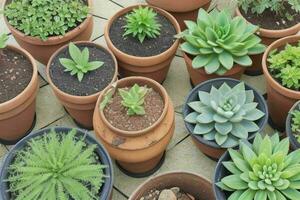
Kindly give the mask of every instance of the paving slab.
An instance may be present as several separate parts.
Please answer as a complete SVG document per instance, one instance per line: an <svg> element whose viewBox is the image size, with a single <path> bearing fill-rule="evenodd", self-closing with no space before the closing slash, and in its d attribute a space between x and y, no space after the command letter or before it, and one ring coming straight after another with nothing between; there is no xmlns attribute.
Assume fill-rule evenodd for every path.
<svg viewBox="0 0 300 200"><path fill-rule="evenodd" d="M107 22L107 20L94 16L93 18L94 22L94 27L93 32L91 38L92 42L93 41L98 38L104 34L104 28Z"/></svg>
<svg viewBox="0 0 300 200"><path fill-rule="evenodd" d="M94 0L93 5L94 3L94 8L92 12L95 15L99 16L103 18L108 19L114 15L118 10L122 9L122 7L111 1L107 0Z"/></svg>
<svg viewBox="0 0 300 200"><path fill-rule="evenodd" d="M120 0L122 1L118 0L111 0L112 2L116 2L118 4L123 6L124 7L125 7L137 4L144 4L147 2L144 0Z"/></svg>
<svg viewBox="0 0 300 200"><path fill-rule="evenodd" d="M173 148L184 139L188 136L188 133L185 127L182 115L175 113L175 129L174 134L167 148L167 150L169 150Z"/></svg>

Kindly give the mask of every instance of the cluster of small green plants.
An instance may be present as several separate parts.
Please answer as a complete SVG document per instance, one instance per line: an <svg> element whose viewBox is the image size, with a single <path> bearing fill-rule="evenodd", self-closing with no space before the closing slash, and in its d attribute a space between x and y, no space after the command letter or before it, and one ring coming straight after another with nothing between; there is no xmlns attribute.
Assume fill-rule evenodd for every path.
<svg viewBox="0 0 300 200"><path fill-rule="evenodd" d="M278 50L276 49L271 52L268 59L269 65L269 70L272 75L284 86L290 89L298 91L300 90L300 42L296 45L287 44L283 50Z"/></svg>
<svg viewBox="0 0 300 200"><path fill-rule="evenodd" d="M30 200L34 199L53 200L58 199L62 200L75 199L93 200L99 198L100 190L106 176L104 173L105 166L100 163L99 158L95 152L96 145L86 144L84 136L80 137L76 136L76 130L72 129L68 134L52 131L46 134L29 139L25 147L21 150L17 151L14 160L8 170L8 177L6 181L9 182L9 191L16 200Z"/></svg>
<svg viewBox="0 0 300 200"><path fill-rule="evenodd" d="M298 105L298 109L297 107L293 112L292 110L292 124L291 122L292 131L296 138L299 143L300 143L300 108Z"/></svg>
<svg viewBox="0 0 300 200"><path fill-rule="evenodd" d="M63 35L67 32L73 29L87 17L89 9L86 3L82 0L34 0L30 1L18 0L14 0L4 8L4 14L7 18L10 25L27 35L40 38L43 40L47 40L48 37L53 36L58 36Z"/></svg>

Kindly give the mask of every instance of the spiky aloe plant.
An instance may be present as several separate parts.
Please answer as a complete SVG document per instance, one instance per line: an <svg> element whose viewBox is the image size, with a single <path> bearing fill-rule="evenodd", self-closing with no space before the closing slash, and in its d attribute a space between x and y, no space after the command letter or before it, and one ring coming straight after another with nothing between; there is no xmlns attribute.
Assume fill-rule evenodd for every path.
<svg viewBox="0 0 300 200"><path fill-rule="evenodd" d="M199 101L188 102L188 105L193 111L185 117L185 121L195 125L193 132L193 134L202 135L205 140L214 140L219 145L224 148L229 148L238 145L239 139L247 139L249 134L260 130L255 121L263 117L265 114L257 108L258 103L254 102L254 94L252 90L246 90L244 83L240 83L232 88L225 83L218 89L213 86L209 92L198 91Z"/></svg>
<svg viewBox="0 0 300 200"><path fill-rule="evenodd" d="M69 199L80 200L87 200L98 199L99 193L105 177L103 170L106 166L99 163L99 159L95 153L96 145L87 145L84 137L76 137L76 130L74 129L67 134L57 133L53 130L49 133L29 140L26 147L20 151L16 152L16 156L13 162L9 167L8 172L9 175L7 181L9 184L9 190L13 195L15 200L32 200L36 199L45 200L65 200Z"/></svg>
<svg viewBox="0 0 300 200"><path fill-rule="evenodd" d="M300 200L300 149L289 154L289 142L288 138L281 141L279 139L279 135L275 133L272 137L266 136L262 138L261 134L257 134L252 145L245 141L241 141L239 151L237 150L230 149L229 152L231 159L230 161L223 162L224 166L231 174L221 179L221 181L216 185L225 191L232 192L228 200Z"/></svg>
<svg viewBox="0 0 300 200"><path fill-rule="evenodd" d="M234 62L242 66L252 66L252 59L248 56L264 52L266 46L260 44L261 40L258 36L254 35L258 29L258 27L246 22L242 17L231 17L230 13L225 10L220 12L215 9L208 14L204 9L200 9L199 12L197 22L189 21L185 21L187 29L177 36L181 38L185 41L181 46L181 49L194 57L192 64L193 68L197 69L200 68L204 68L207 74L214 74L223 75L234 66Z"/></svg>

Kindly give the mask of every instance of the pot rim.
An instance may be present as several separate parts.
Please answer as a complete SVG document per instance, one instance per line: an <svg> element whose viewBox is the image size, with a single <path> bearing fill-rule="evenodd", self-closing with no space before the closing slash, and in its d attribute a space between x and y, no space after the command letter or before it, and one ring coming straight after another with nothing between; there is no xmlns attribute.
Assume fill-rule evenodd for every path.
<svg viewBox="0 0 300 200"><path fill-rule="evenodd" d="M37 36L33 37L34 36L25 35L25 34L14 27L9 23L7 18L4 14L3 17L6 24L13 34L15 34L20 38L22 38L22 40L26 40L29 43L37 45L53 45L63 42L61 41L66 41L69 39L67 38L72 38L77 35L77 32L81 30L84 30L85 28L89 23L92 19L92 14L90 13L88 13L86 17L80 24L64 34L64 35L57 36L53 36L46 38L48 39L44 41ZM89 8L89 12L91 12L92 8L92 0L86 0L88 8ZM3 2L4 7L4 9L9 0L4 0L4 4Z"/></svg>
<svg viewBox="0 0 300 200"><path fill-rule="evenodd" d="M51 128L47 128L39 130L34 131L25 137L16 144L9 152L5 158L1 169L0 170L0 175L1 173L0 180L0 184L2 187L5 182L2 180L6 177L7 173L7 170L5 170L10 164L15 155L15 151L16 151L22 148L29 139L46 134L52 129L53 129L60 132L66 132L74 129L78 132L76 133L86 136L85 141L89 140L88 141L97 145L97 147L95 151L98 150L99 152L97 153L99 157L101 160L101 164L104 164L108 166L106 169L109 176L110 177L106 178L101 190L100 194L103 195L103 200L109 199L111 193L112 194L113 187L113 182L114 176L113 171L113 167L111 159L107 151L101 142L100 142L90 135L87 130L83 130L78 128L58 127L49 127ZM0 194L2 198L6 192L5 190L4 192L1 186ZM100 151L103 155L99 154ZM102 197L101 195L100 198Z"/></svg>
<svg viewBox="0 0 300 200"><path fill-rule="evenodd" d="M204 86L205 85L213 85L213 82L218 81L229 82L233 82L237 84L243 82L248 89L245 90L252 90L256 98L260 100L256 102L258 103L262 102L262 107L265 108L266 112L263 118L259 119L259 121L262 121L260 128L258 131L250 133L247 139L248 141L253 139L257 133L261 132L267 123L269 114L268 113L268 108L266 102L263 97L257 90L246 83L242 81L236 79L228 78L216 78L204 82L199 84L191 90L187 96L184 104L182 114L183 112L183 119L189 114L187 111L189 108L187 104L190 100L191 96L196 92L200 91L200 88ZM185 126L188 131L189 134L199 142L205 145L215 149L221 149L225 150L229 148L223 148L218 145L215 141L211 141L205 140L202 136L193 134L188 126L191 124L185 121L184 122ZM235 148L239 146L237 145L233 147L230 148Z"/></svg>
<svg viewBox="0 0 300 200"><path fill-rule="evenodd" d="M294 149L295 150L300 148L300 144L297 140L293 133L291 128L292 118L292 114L291 114L296 108L300 106L300 100L296 102L290 110L287 117L286 122L286 133L289 138L290 142L290 143Z"/></svg>
<svg viewBox="0 0 300 200"><path fill-rule="evenodd" d="M50 68L53 61L58 55L61 51L67 48L69 44L65 44L65 45L59 48L50 58L48 63L46 67L46 73L48 80L49 83L55 92L62 96L63 96L66 98L71 99L71 101L79 102L81 100L85 101L89 101L90 99L94 99L98 97L101 92L104 91L105 87L102 91L99 91L96 93L86 96L82 96L72 95L65 92L59 89L53 82L50 75ZM109 53L113 59L114 63L115 72L113 76L111 81L106 87L110 85L117 80L118 70L118 66L117 61L113 53L108 49L99 44L95 43L91 41L78 41L76 42L72 42L76 45L77 44L85 44L95 46Z"/></svg>
<svg viewBox="0 0 300 200"><path fill-rule="evenodd" d="M15 97L3 103L0 103L0 110L3 110L4 110L4 114L8 110L4 108L9 107L14 107L16 106L12 106L17 102L20 102L23 97L29 92L37 80L38 76L38 70L36 61L34 59L30 53L24 49L23 48L12 45L7 45L6 48L7 48L22 55L26 57L26 59L30 62L33 69L33 71L32 76L30 81L23 91L20 93ZM2 111L0 113L1 115Z"/></svg>
<svg viewBox="0 0 300 200"><path fill-rule="evenodd" d="M258 33L261 36L271 38L280 38L295 34L300 31L300 23L296 24L295 25L288 28L277 30L267 29L263 28L259 28ZM245 19L248 23L250 23L241 13L239 7L237 7L236 10L236 15L240 16Z"/></svg>
<svg viewBox="0 0 300 200"><path fill-rule="evenodd" d="M151 177L145 181L137 188L135 190L130 196L128 200L136 200L132 198L134 196L147 185L152 182L152 181L165 176L167 177L171 175L172 176L176 176L182 174L194 176L201 179L208 184L211 184L212 182L210 180L203 176L199 174L193 172L185 171L181 171L175 170L177 171L171 171L159 174L152 177Z"/></svg>
<svg viewBox="0 0 300 200"><path fill-rule="evenodd" d="M273 78L271 74L269 73L267 61L269 53L274 49L284 46L287 44L294 43L295 40L300 41L300 35L292 35L294 36L290 36L279 39L272 43L266 50L263 55L262 62L262 66L264 74L271 87L281 94L285 94L283 95L292 98L300 99L300 92L298 91L292 90L287 88L283 86Z"/></svg>
<svg viewBox="0 0 300 200"><path fill-rule="evenodd" d="M127 58L128 59L139 60L143 62L143 61L148 60L154 60L159 58L163 58L179 45L179 39L176 39L175 41L170 48L163 52L157 55L143 57L130 55L118 49L112 42L110 38L110 29L113 22L119 17L127 13L140 6L144 7L148 7L152 8L159 13L167 18L173 25L177 32L178 33L182 32L178 23L174 17L171 14L164 10L160 8L143 3L145 4L143 4L137 4L123 8L113 15L108 21L105 27L104 31L104 35L105 39L108 44L109 47L110 45L113 49L113 51L115 51L120 55ZM141 66L139 67L143 67L145 66Z"/></svg>
<svg viewBox="0 0 300 200"><path fill-rule="evenodd" d="M115 133L121 135L128 137L134 137L143 135L152 130L159 125L166 115L168 110L169 104L169 98L167 93L163 86L157 82L149 78L138 76L131 76L133 77L129 77L121 79L115 82L116 86L116 88L118 88L118 84L122 83L126 83L129 81L143 81L147 84L149 84L149 86L154 85L160 91L155 91L159 93L160 93L162 98L164 102L164 106L163 111L160 117L150 126L142 130L136 131L130 131L122 130L118 128L115 127L109 123L104 114L103 110L100 109L99 106L102 101L103 98L106 94L112 87L112 85L108 86L100 95L97 102L95 110L100 114L100 118L101 118L105 126L106 126Z"/></svg>

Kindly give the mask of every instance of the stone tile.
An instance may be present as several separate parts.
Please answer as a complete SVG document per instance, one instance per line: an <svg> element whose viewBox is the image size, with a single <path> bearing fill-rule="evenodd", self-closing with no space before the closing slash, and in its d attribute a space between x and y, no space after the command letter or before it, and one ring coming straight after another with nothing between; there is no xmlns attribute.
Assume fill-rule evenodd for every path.
<svg viewBox="0 0 300 200"><path fill-rule="evenodd" d="M39 86L42 87L48 84L39 74L38 78L39 76Z"/></svg>
<svg viewBox="0 0 300 200"><path fill-rule="evenodd" d="M98 17L95 16L93 17L94 21L94 26L93 33L91 37L92 41L93 40L99 37L100 36L102 36L104 32L104 30L107 20L102 19Z"/></svg>
<svg viewBox="0 0 300 200"><path fill-rule="evenodd" d="M96 43L101 45L106 48L108 48L105 40L104 36L103 36L99 38L94 41Z"/></svg>
<svg viewBox="0 0 300 200"><path fill-rule="evenodd" d="M112 200L125 200L128 198L124 196L120 193L120 192L115 189L113 189L113 193Z"/></svg>
<svg viewBox="0 0 300 200"><path fill-rule="evenodd" d="M248 84L254 88L261 94L265 94L266 92L266 81L264 75L256 76L251 76L243 75L241 79L243 81Z"/></svg>
<svg viewBox="0 0 300 200"><path fill-rule="evenodd" d="M0 144L0 159L1 161L8 152L4 145L2 144Z"/></svg>
<svg viewBox="0 0 300 200"><path fill-rule="evenodd" d="M146 1L144 0L123 0L119 1L115 0L111 0L115 2L116 2L121 5L125 7L137 4L146 3Z"/></svg>
<svg viewBox="0 0 300 200"><path fill-rule="evenodd" d="M186 137L187 137L188 133L185 127L182 115L176 113L175 116L175 131L173 137L170 142L168 146L167 150L169 150L173 148L182 140Z"/></svg>
<svg viewBox="0 0 300 200"><path fill-rule="evenodd" d="M62 118L58 120L53 123L52 123L48 126L46 127L54 127L58 126L62 127L77 128L77 126L74 122L70 115L66 113Z"/></svg>
<svg viewBox="0 0 300 200"><path fill-rule="evenodd" d="M118 5L110 1L106 0L94 0L94 8L92 12L95 15L108 19L113 16L116 12L122 8Z"/></svg>
<svg viewBox="0 0 300 200"><path fill-rule="evenodd" d="M191 87L189 77L184 60L182 58L175 56L171 64L171 66L167 77L163 84L163 85L167 91L173 102L174 106L174 107L179 106L183 104L187 95L191 89Z"/></svg>

